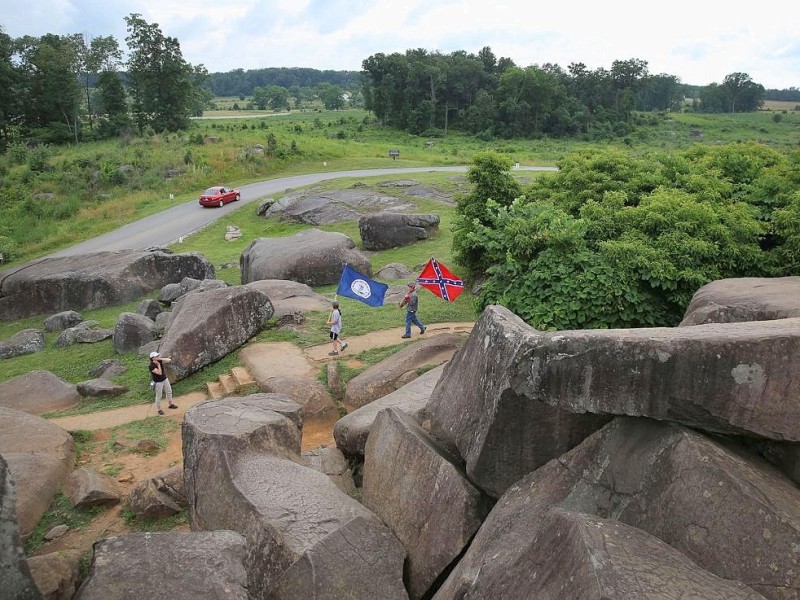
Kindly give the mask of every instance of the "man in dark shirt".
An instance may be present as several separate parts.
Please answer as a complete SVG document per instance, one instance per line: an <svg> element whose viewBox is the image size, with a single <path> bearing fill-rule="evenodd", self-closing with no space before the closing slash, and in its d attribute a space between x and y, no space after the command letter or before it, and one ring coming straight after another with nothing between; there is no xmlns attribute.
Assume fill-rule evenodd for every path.
<svg viewBox="0 0 800 600"><path fill-rule="evenodd" d="M411 282L407 284L408 288L408 292L398 306L398 308L406 307L405 333L400 337L405 338L411 338L411 325L412 323L419 327L421 335L425 333L426 327L417 316L418 304L418 296L416 290L416 282Z"/></svg>
<svg viewBox="0 0 800 600"><path fill-rule="evenodd" d="M164 364L172 361L167 357L161 357L159 353L154 351L149 354L150 360L149 368L154 386L155 392L155 405L159 415L165 414L161 408L161 402L162 394L166 393L169 409L176 409L179 407L173 403L172 389L170 382L166 374Z"/></svg>

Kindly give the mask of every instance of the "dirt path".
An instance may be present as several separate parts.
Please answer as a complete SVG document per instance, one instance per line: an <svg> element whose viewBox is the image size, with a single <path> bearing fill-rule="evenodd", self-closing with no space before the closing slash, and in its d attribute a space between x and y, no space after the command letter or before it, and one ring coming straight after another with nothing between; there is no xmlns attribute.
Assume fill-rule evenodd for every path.
<svg viewBox="0 0 800 600"><path fill-rule="evenodd" d="M401 339L402 328L395 328L347 338L347 349L337 357L329 357L330 343L302 349L287 343L271 343L253 344L247 348L256 364L268 365L272 372L315 375L320 365L335 359L347 361L350 366L359 366L354 358L358 353L371 349L418 341L421 337L416 334L410 339ZM182 444L180 427L175 427L164 450L152 455L129 451L122 451L113 457L113 466L120 472L116 477L123 498L127 496L135 484L159 472L182 463ZM101 513L85 527L68 531L64 536L42 546L34 554L39 555L72 548L84 553L90 550L94 542L100 539L129 533L131 529L123 517L123 505L118 505ZM149 403L101 412L51 419L51 422L69 431L86 430L94 432L93 440L99 442L110 439L109 428L156 416L154 405ZM334 445L333 428L339 415L330 415L322 418L306 420L303 428L302 451ZM186 411L197 403L207 400L208 396L200 391L173 398L179 409L165 411L164 418L180 424ZM110 466L108 454L100 448L83 456L79 466L102 471ZM473 323L440 323L428 326L425 337L442 333L469 333ZM188 525L179 525L173 531L189 531Z"/></svg>

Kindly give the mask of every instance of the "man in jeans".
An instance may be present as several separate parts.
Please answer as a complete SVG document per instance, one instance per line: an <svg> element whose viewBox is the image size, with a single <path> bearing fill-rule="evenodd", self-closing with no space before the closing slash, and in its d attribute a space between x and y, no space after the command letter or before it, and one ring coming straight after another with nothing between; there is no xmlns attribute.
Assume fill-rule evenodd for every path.
<svg viewBox="0 0 800 600"><path fill-rule="evenodd" d="M155 392L155 405L159 415L164 415L161 405L162 394L166 393L167 402L170 409L176 409L179 407L173 403L172 388L164 367L165 363L171 362L170 358L161 356L158 352L152 351L149 356L150 360L149 368L154 386Z"/></svg>
<svg viewBox="0 0 800 600"><path fill-rule="evenodd" d="M411 323L415 324L420 329L420 333L424 334L426 330L426 326L420 321L416 314L418 309L418 296L416 290L416 282L411 282L407 284L409 289L403 300L399 303L398 308L406 307L405 333L400 337L405 338L411 338Z"/></svg>

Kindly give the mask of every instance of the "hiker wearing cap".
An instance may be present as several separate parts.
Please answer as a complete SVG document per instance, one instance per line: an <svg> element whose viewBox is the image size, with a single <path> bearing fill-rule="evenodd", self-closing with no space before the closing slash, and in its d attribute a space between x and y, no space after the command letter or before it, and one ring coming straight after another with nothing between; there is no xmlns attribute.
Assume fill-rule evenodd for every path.
<svg viewBox="0 0 800 600"><path fill-rule="evenodd" d="M400 338L411 338L411 323L415 324L420 329L420 333L424 334L426 330L426 326L421 322L417 316L418 304L418 296L416 290L416 282L410 282L407 284L408 292L398 306L398 308L406 307L405 333Z"/></svg>
<svg viewBox="0 0 800 600"><path fill-rule="evenodd" d="M169 409L176 409L179 407L173 403L172 389L163 364L171 362L170 358L161 356L158 352L152 351L149 356L150 360L149 368L154 386L155 392L155 405L159 415L165 414L161 408L161 402L162 394L166 394Z"/></svg>

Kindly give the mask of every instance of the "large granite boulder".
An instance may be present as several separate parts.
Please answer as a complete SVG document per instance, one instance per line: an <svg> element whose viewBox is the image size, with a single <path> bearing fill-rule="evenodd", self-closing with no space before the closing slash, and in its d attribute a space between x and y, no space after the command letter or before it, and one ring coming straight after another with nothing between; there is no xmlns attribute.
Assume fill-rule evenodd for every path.
<svg viewBox="0 0 800 600"><path fill-rule="evenodd" d="M490 500L470 483L463 472L453 463L454 457L448 454L410 417L396 408L388 408L378 414L366 445L363 480L363 501L365 506L377 514L399 539L408 553L406 567L409 595L414 600L426 597L434 583L467 546L491 508Z"/></svg>
<svg viewBox="0 0 800 600"><path fill-rule="evenodd" d="M73 468L75 457L74 439L64 430L42 418L23 412L0 407L0 452L6 460L12 477L16 483L17 511L21 535L25 537L30 534L41 517L49 507L53 497Z"/></svg>
<svg viewBox="0 0 800 600"><path fill-rule="evenodd" d="M285 220L315 225L321 225L347 221L354 221L365 212L393 210L407 210L412 206L409 202L395 196L381 193L357 183L353 188L341 190L329 190L321 191L316 188L301 190L287 194L277 201L273 201L259 213L266 218L277 217Z"/></svg>
<svg viewBox="0 0 800 600"><path fill-rule="evenodd" d="M72 310L68 310L66 311L62 311L47 317L44 322L44 330L48 332L62 331L65 329L76 326L84 320L81 314Z"/></svg>
<svg viewBox="0 0 800 600"><path fill-rule="evenodd" d="M711 323L722 323L769 320L800 317L800 276L771 278L734 278L715 281L703 286L694 295L679 326L684 326Z"/></svg>
<svg viewBox="0 0 800 600"><path fill-rule="evenodd" d="M241 285L185 294L171 312L166 331L159 346L159 352L173 361L167 365L171 380L180 380L225 356L242 345L262 329L271 315L272 304L261 294Z"/></svg>
<svg viewBox="0 0 800 600"><path fill-rule="evenodd" d="M129 494L125 502L126 507L133 512L137 519L154 519L168 517L178 512L187 506L183 477L183 466L177 466L155 474L137 483Z"/></svg>
<svg viewBox="0 0 800 600"><path fill-rule="evenodd" d="M306 451L302 453L302 458L306 465L326 475L345 493L351 496L356 496L358 492L353 478L352 471L345 456L338 448L332 447L320 447L315 449Z"/></svg>
<svg viewBox="0 0 800 600"><path fill-rule="evenodd" d="M247 600L247 573L244 565L245 541L242 536L231 531L185 533L163 532L136 533L104 539L95 543L93 558L87 579L79 590L76 600L123 600L133 598L146 598L150 600L196 600L200 598L213 598L237 600Z"/></svg>
<svg viewBox="0 0 800 600"><path fill-rule="evenodd" d="M67 328L60 333L55 342L54 346L59 348L81 343L96 343L113 337L113 330L100 327L99 321L91 320L89 321L84 321L73 327Z"/></svg>
<svg viewBox="0 0 800 600"><path fill-rule="evenodd" d="M641 416L673 421L711 432L732 434L800 442L800 410L792 399L800 393L800 379L793 377L792 357L800 351L800 319L705 325L691 327L543 332L534 330L502 306L487 307L465 345L449 363L429 403L433 433L457 445L473 481L492 494L499 495L515 480L576 444L611 415Z"/></svg>
<svg viewBox="0 0 800 600"><path fill-rule="evenodd" d="M258 291L266 296L273 304L275 317L280 318L290 314L330 309L330 300L324 296L315 292L309 285L288 280L266 279L268 280L258 280L245 284L249 288Z"/></svg>
<svg viewBox="0 0 800 600"><path fill-rule="evenodd" d="M158 248L157 250L131 250L93 253L74 256L45 258L5 270L0 275L0 320L8 320L61 311L99 308L127 303L169 283L179 281L187 276L203 279L214 277L214 268L206 258L197 253L175 254Z"/></svg>
<svg viewBox="0 0 800 600"><path fill-rule="evenodd" d="M412 244L418 241L430 238L438 232L440 218L434 214L400 214L388 212L380 212L361 216L358 223L363 247L368 250L382 250Z"/></svg>
<svg viewBox="0 0 800 600"><path fill-rule="evenodd" d="M79 468L71 472L65 482L63 490L74 507L83 508L98 506L106 506L119 503L121 495L118 483L114 478L91 469Z"/></svg>
<svg viewBox="0 0 800 600"><path fill-rule="evenodd" d="M370 367L350 380L346 386L344 405L350 410L354 410L391 393L418 377L419 370L433 366L438 366L448 361L464 341L464 337L450 332L424 338L417 342L410 344L381 362Z"/></svg>
<svg viewBox="0 0 800 600"><path fill-rule="evenodd" d="M80 569L81 565L81 550L67 549L31 557L27 560L33 578L42 595L43 600L63 600L72 599L77 591L81 577Z"/></svg>
<svg viewBox="0 0 800 600"><path fill-rule="evenodd" d="M8 339L0 341L0 359L6 359L42 351L45 347L44 332L38 329L28 328L14 334Z"/></svg>
<svg viewBox="0 0 800 600"><path fill-rule="evenodd" d="M537 551L537 534L549 509L557 507L619 521L657 537L718 577L742 582L769 599L800 597L800 572L798 568L800 541L800 490L766 462L740 449L736 452L691 429L646 419L617 418L566 454L550 462L509 487L488 516L468 550L441 589L437 598L482 597L485 583L500 580L517 581ZM516 564L520 572L508 576Z"/></svg>
<svg viewBox="0 0 800 600"><path fill-rule="evenodd" d="M348 457L363 458L366 443L374 422L379 412L388 408L396 408L411 416L419 423L424 424L427 420L427 405L433 390L444 370L444 365L440 365L422 375L393 392L345 415L336 422L333 432L337 447Z"/></svg>
<svg viewBox="0 0 800 600"><path fill-rule="evenodd" d="M41 600L41 595L32 577L25 555L20 536L17 515L17 502L14 481L9 468L1 453L0 455L0 589L3 595L16 600Z"/></svg>
<svg viewBox="0 0 800 600"><path fill-rule="evenodd" d="M444 441L455 445L466 463L466 471L471 480L494 497L498 497L515 481L573 447L611 419L608 415L577 414L525 396L514 388L517 362L524 360L527 341L537 333L510 311L498 305L487 308L473 328L467 340L446 365L428 404L432 433Z"/></svg>
<svg viewBox="0 0 800 600"><path fill-rule="evenodd" d="M403 549L397 539L369 510L340 490L328 476L304 465L299 453L300 437L297 421L301 414L301 407L278 395L209 401L187 411L183 428L184 471L191 526L196 530L232 529L245 535L248 545L246 561L249 577L249 592L253 597L338 599L343 597L360 598L408 598L402 583Z"/></svg>
<svg viewBox="0 0 800 600"><path fill-rule="evenodd" d="M75 405L80 398L76 385L68 383L50 371L32 371L22 375L0 382L0 406L37 415L43 413L61 410Z"/></svg>
<svg viewBox="0 0 800 600"><path fill-rule="evenodd" d="M448 580L433 598L437 600L452 600L464 598L502 598L506 600L558 600L573 598L602 600L611 598L658 599L696 598L706 600L763 600L763 596L741 583L720 578L704 570L677 550L640 530L622 523L582 513L553 508L545 513L538 528L527 532L527 540L520 540L526 549L516 562L504 563L506 569L501 573L492 567L488 574L480 574L474 582Z"/></svg>
<svg viewBox="0 0 800 600"><path fill-rule="evenodd" d="M113 344L114 348L118 353L122 354L130 352L135 352L140 347L154 340L158 339L158 331L154 321L145 315L136 313L125 312L120 314L117 319L113 333Z"/></svg>
<svg viewBox="0 0 800 600"><path fill-rule="evenodd" d="M241 279L243 284L265 279L281 279L292 280L312 286L332 284L339 281L344 265L348 265L355 270L367 276L372 276L372 269L368 258L355 248L355 242L344 234L311 229L288 237L272 238L259 238L250 243L240 256Z"/></svg>

